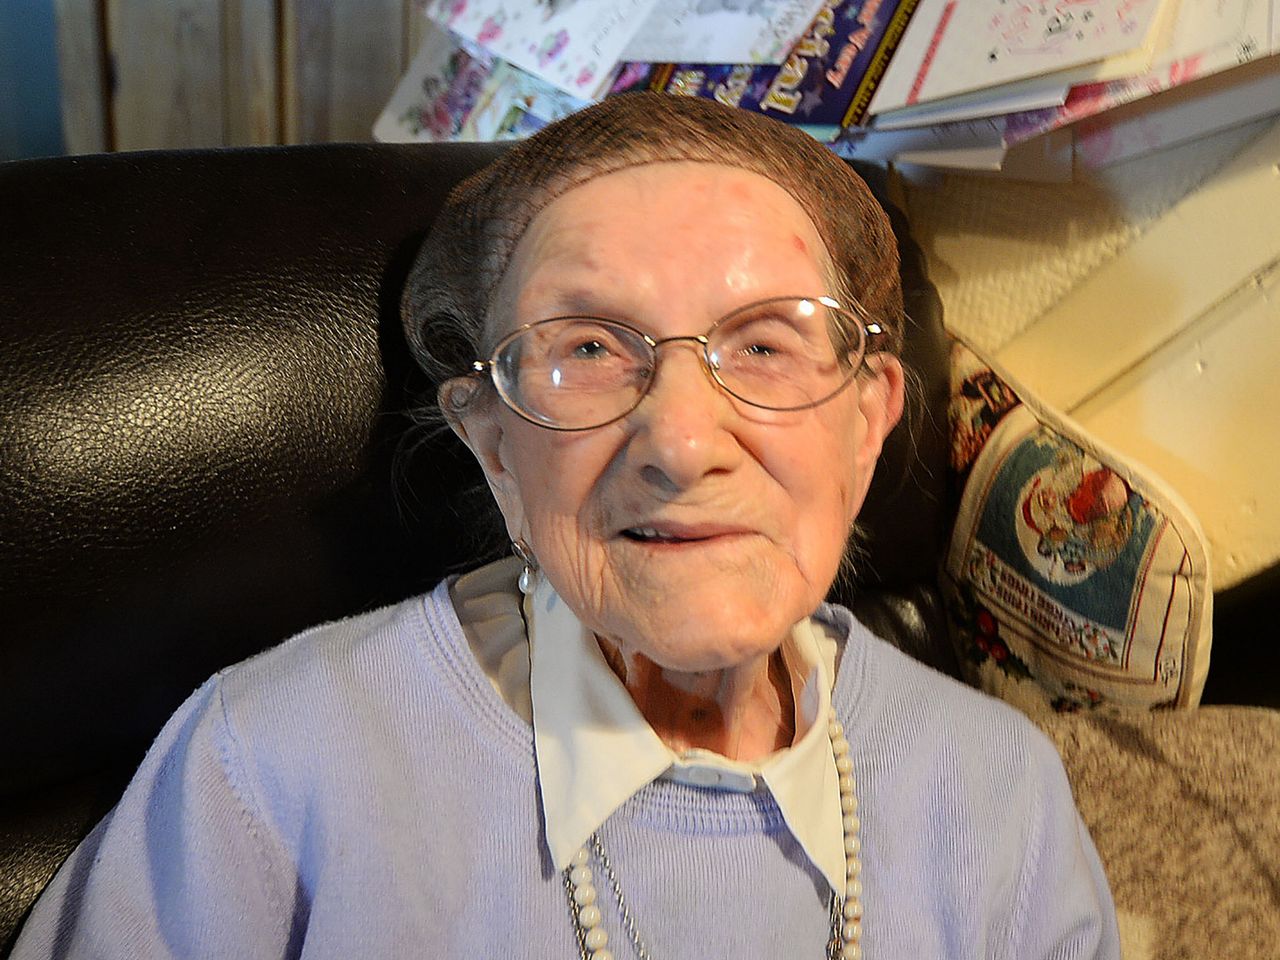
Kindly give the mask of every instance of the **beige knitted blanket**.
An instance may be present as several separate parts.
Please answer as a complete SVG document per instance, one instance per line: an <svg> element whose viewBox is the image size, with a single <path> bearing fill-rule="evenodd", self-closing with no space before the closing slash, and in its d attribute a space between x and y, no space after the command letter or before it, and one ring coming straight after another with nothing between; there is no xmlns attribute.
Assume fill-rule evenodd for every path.
<svg viewBox="0 0 1280 960"><path fill-rule="evenodd" d="M1125 960L1173 960L1177 958L1280 958L1280 712L1252 707L1205 707L1195 710L1106 717L1094 715L1044 715L1035 718L1061 751L1078 805L1099 850L1115 896Z"/></svg>

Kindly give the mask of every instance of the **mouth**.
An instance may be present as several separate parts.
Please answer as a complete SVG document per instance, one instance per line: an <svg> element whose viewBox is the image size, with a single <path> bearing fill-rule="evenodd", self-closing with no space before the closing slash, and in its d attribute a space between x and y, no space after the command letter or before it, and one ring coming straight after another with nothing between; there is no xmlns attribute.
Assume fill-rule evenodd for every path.
<svg viewBox="0 0 1280 960"><path fill-rule="evenodd" d="M653 527L633 527L622 531L622 537L635 542L643 543L666 544L696 542L702 538L690 538L677 536L664 533Z"/></svg>
<svg viewBox="0 0 1280 960"><path fill-rule="evenodd" d="M624 529L619 533L623 538L637 543L659 545L675 545L705 543L739 536L748 532L740 528L717 525L677 526L664 524L660 526L638 525Z"/></svg>

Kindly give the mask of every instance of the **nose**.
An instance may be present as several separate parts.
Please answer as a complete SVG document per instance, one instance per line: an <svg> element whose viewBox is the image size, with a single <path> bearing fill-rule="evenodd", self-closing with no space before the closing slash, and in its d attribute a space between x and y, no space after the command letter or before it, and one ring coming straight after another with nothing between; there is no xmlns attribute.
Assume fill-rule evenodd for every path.
<svg viewBox="0 0 1280 960"><path fill-rule="evenodd" d="M714 382L707 369L700 344L691 337L661 342L655 378L647 394L630 417L632 433L628 446L628 457L644 482L665 497L687 490L710 474L733 469L743 453L730 427L737 414L730 399Z"/></svg>

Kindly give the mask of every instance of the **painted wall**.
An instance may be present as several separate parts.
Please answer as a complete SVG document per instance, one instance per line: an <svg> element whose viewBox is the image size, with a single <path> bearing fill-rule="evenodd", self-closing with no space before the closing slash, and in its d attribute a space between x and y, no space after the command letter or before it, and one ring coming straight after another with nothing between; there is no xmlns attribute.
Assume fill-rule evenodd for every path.
<svg viewBox="0 0 1280 960"><path fill-rule="evenodd" d="M0 4L0 98L0 161L63 153L63 141L60 117L58 71L53 0L3 0Z"/></svg>

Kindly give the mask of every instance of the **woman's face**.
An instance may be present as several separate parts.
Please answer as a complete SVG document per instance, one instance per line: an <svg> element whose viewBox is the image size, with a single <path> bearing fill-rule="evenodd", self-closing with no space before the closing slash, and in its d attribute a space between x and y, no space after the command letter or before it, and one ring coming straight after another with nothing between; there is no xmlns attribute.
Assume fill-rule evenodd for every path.
<svg viewBox="0 0 1280 960"><path fill-rule="evenodd" d="M512 535L530 544L545 575L588 628L615 644L624 655L642 654L666 669L690 672L730 667L775 650L793 623L814 611L832 583L884 437L900 413L903 377L895 359L876 357L874 370L826 403L808 410L775 413L741 404L720 391L705 371L696 345L686 342L661 347L656 380L636 410L617 422L582 432L554 432L525 421L497 400L473 405L455 427L480 460ZM705 333L717 319L738 307L771 297L828 293L825 249L811 221L787 192L764 177L727 166L674 161L633 168L588 181L548 205L529 226L498 289L492 321L498 336L519 325L564 314L619 319L657 338Z"/></svg>

